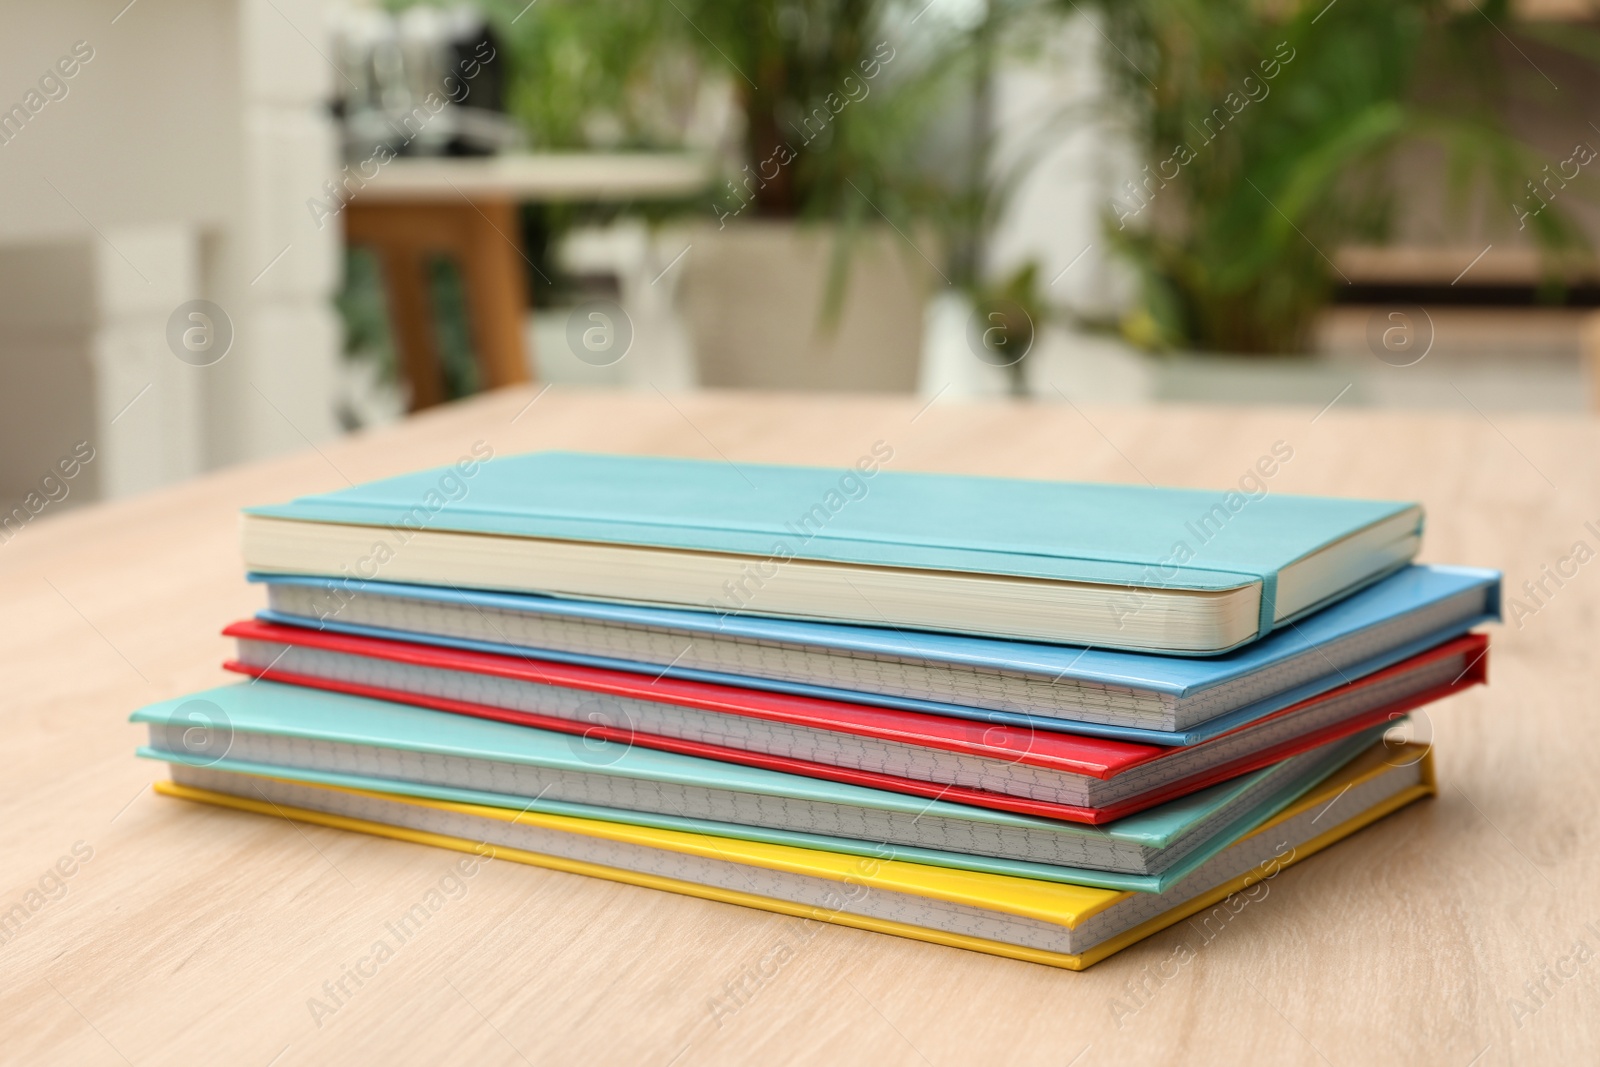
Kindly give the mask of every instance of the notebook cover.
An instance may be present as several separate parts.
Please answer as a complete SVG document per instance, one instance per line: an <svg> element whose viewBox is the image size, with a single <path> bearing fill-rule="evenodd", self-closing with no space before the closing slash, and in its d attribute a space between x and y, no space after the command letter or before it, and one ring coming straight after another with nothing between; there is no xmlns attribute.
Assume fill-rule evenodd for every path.
<svg viewBox="0 0 1600 1067"><path fill-rule="evenodd" d="M136 755L170 764L191 762L211 770L382 793L508 809L566 815L614 823L691 832L718 838L786 845L871 859L899 859L938 867L1137 892L1163 892L1384 736L1380 728L1331 745L1307 764L1302 774L1241 815L1191 852L1190 856L1157 875L1145 875L951 852L928 848L715 821L691 817L641 812L466 789L248 761L230 757L193 759L187 755L140 746Z"/></svg>
<svg viewBox="0 0 1600 1067"><path fill-rule="evenodd" d="M893 792L633 746L600 764L575 748L570 735L344 694L264 681L224 686L148 706L133 714L132 722L193 725L196 714L220 716L232 730L523 764L567 771L646 780L939 817L1069 834L1098 835L1149 848L1163 849L1250 787L1257 778L1244 776L1100 828L936 800L930 801Z"/></svg>
<svg viewBox="0 0 1600 1067"><path fill-rule="evenodd" d="M883 858L868 865L836 854L778 845L737 842L690 833L634 827L623 824L438 801L407 801L505 821L519 822L808 875L985 908L1073 927L1125 898L1127 892L967 872ZM475 854L678 893L1076 970L1080 970L1271 875L1257 867L1081 954L1055 953L802 905L769 898L348 817L282 806L169 782L157 782L154 791L169 796ZM1333 826L1274 864L1277 870L1308 857L1395 810L1435 791L1430 751L1409 745L1422 765L1422 783ZM1284 821L1334 801L1347 790L1384 771L1384 765L1364 757L1246 836L1267 832Z"/></svg>
<svg viewBox="0 0 1600 1067"><path fill-rule="evenodd" d="M542 811L740 839L792 845L860 856L901 858L932 865L1145 892L1160 892L1320 781L1384 734L1382 726L1301 757L1302 772L1190 851L1189 856L1157 876L1070 867L764 827L602 807L376 777L246 761L229 756L200 758L141 745L138 756L173 763L190 763L225 771L497 807ZM1253 783L1254 776L1247 776L1120 821L1137 838L1197 819L1196 807L1216 803ZM144 712L156 711L155 719L231 727L230 716L214 703L197 715L186 708L192 697L136 712L133 721L152 721ZM1112 828L1050 823L1061 830L1098 835L1108 834ZM266 682L228 689L289 689ZM476 726L534 733L523 728L475 722ZM1045 821L993 812L989 814L1036 824ZM447 717L434 713L411 709L416 716ZM927 810L936 802L920 801L917 810ZM334 695L306 693L306 697Z"/></svg>
<svg viewBox="0 0 1600 1067"><path fill-rule="evenodd" d="M650 683L638 675L386 641L377 641L244 621L223 631L240 639L281 642L444 669L469 671L691 707L941 749L1107 779L1174 754L1180 750L1059 734L1041 734L1007 726L981 726L973 722L671 680ZM1099 825L1397 718L1415 708L1486 680L1488 638L1471 634L1277 714L1287 715L1358 688L1379 684L1443 658L1461 655L1469 665L1455 680L1106 806L1090 807L1055 803L728 747L452 699L254 667L230 660L226 668L280 682L397 702L569 734L620 746L635 745L1005 811Z"/></svg>
<svg viewBox="0 0 1600 1067"><path fill-rule="evenodd" d="M376 582L349 584L372 593L472 605L487 610L506 610L826 648L837 652L895 656L957 666L1122 687L1187 698L1294 656L1474 589L1484 593L1484 611L1422 637L1186 730L1166 731L1090 723L793 682L540 649L539 659L726 685L1012 725L1036 731L1064 732L1158 745L1197 744L1364 674L1390 665L1500 616L1500 573L1492 570L1415 564L1242 649L1213 658L1174 657L851 626L609 604L545 597ZM522 657L530 653L522 646L316 619L267 610L257 616L267 622ZM335 583L325 578L252 574L251 581L327 588Z"/></svg>
<svg viewBox="0 0 1600 1067"><path fill-rule="evenodd" d="M968 572L1148 588L1217 591L1261 584L1260 634L1273 629L1276 577L1284 567L1355 532L1415 506L1407 503L1270 494L1251 499L1240 492L991 478L944 474L846 470L567 452L540 452L409 474L246 512L281 519L619 544L888 567ZM1194 526L1218 505L1227 517L1209 537ZM464 491L453 499L440 491L446 479Z"/></svg>

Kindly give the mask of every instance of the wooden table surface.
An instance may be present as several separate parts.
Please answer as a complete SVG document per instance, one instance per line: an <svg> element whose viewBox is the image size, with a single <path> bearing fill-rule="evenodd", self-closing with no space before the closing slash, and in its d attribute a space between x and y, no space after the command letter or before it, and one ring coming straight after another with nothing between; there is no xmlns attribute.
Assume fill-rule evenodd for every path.
<svg viewBox="0 0 1600 1067"><path fill-rule="evenodd" d="M714 176L713 160L703 155L663 152L538 152L485 157L407 157L392 160L362 189L360 199L456 202L463 198L498 197L523 200L617 201L691 196L708 188Z"/></svg>
<svg viewBox="0 0 1600 1067"><path fill-rule="evenodd" d="M300 1063L901 1064L1411 1064L1596 1063L1600 1051L1600 857L1596 640L1600 562L1585 562L1534 611L1495 631L1492 683L1430 711L1442 793L1287 871L1209 942L1184 924L1078 974L838 927L807 938L798 920L506 863L489 863L341 1007L317 1021L308 1006L452 868L455 854L156 797L147 786L163 769L132 756L142 733L125 720L138 705L224 682L222 625L260 608L263 594L242 581L234 517L240 507L456 460L482 440L499 454L553 447L846 466L881 439L895 449L890 468L1226 487L1281 440L1294 449L1272 490L1421 499L1430 510L1425 559L1504 568L1513 591L1583 543L1600 549L1600 426L1591 421L1453 413L1157 408L1119 410L850 397L585 393L514 388L277 461L217 473L160 493L37 520L0 549L0 650L6 777L0 796L0 915L17 915L0 935L0 1061L83 1064ZM1185 941L1194 958L1181 968L1169 963Z"/></svg>

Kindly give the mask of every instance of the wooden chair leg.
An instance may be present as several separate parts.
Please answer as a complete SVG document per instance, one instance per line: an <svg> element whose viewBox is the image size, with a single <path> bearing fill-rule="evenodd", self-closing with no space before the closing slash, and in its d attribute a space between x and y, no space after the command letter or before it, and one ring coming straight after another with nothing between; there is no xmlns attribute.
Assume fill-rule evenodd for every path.
<svg viewBox="0 0 1600 1067"><path fill-rule="evenodd" d="M526 262L522 254L516 202L494 198L475 202L350 204L345 213L346 240L374 248L381 263L400 371L410 384L412 411L432 406L446 400L442 361L426 266L430 255L446 255L457 261L463 276L471 339L485 389L529 381L532 374L524 340L526 308Z"/></svg>
<svg viewBox="0 0 1600 1067"><path fill-rule="evenodd" d="M466 292L470 328L484 386L492 388L529 381L532 375L524 337L526 311L527 264L520 245L520 224L515 202L505 199L488 199L460 205L463 216L463 240L459 252Z"/></svg>
<svg viewBox="0 0 1600 1067"><path fill-rule="evenodd" d="M390 244L377 247L383 274L400 369L410 386L410 407L413 411L437 405L445 399L441 356L438 347L427 269L427 254L417 247Z"/></svg>

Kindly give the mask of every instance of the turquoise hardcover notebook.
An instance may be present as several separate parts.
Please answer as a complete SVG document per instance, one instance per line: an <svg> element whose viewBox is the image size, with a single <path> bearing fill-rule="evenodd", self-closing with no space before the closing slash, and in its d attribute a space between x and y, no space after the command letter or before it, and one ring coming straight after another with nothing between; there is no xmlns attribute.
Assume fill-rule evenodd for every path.
<svg viewBox="0 0 1600 1067"><path fill-rule="evenodd" d="M1420 545L1422 511L1415 504L1296 496L1233 488L1214 491L1005 479L886 470L883 455L840 470L551 452L459 464L246 511L243 548L251 571L525 592L744 613L1190 654L1221 653L1363 586L1409 562Z"/></svg>
<svg viewBox="0 0 1600 1067"><path fill-rule="evenodd" d="M1095 827L990 810L629 746L592 746L572 736L318 690L261 682L226 686L149 706L131 717L150 726L150 742L139 754L184 765L595 818L866 854L885 855L996 873L1012 873L1121 888L1150 890L1241 836L1372 742L1370 734L1350 738L1105 826Z"/></svg>

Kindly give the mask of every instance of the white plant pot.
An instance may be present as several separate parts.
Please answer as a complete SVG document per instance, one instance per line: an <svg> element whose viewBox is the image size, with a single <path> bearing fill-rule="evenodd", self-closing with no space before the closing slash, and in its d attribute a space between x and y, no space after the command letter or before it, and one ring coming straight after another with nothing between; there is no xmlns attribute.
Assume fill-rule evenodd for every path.
<svg viewBox="0 0 1600 1067"><path fill-rule="evenodd" d="M924 343L918 379L918 394L925 397L997 397L1010 395L1011 380L1007 369L978 359L971 342L971 322L975 308L963 292L946 290L934 295L926 304Z"/></svg>
<svg viewBox="0 0 1600 1067"><path fill-rule="evenodd" d="M680 304L695 353L700 384L710 387L911 392L915 388L922 349L923 321L931 268L901 237L888 228L870 228L857 235L852 245L845 298L837 322L830 327L821 318L836 229L775 221L738 221L720 230L709 224L694 233L681 265Z"/></svg>

